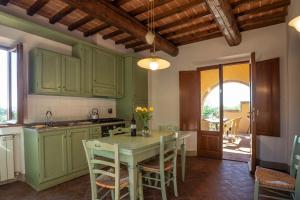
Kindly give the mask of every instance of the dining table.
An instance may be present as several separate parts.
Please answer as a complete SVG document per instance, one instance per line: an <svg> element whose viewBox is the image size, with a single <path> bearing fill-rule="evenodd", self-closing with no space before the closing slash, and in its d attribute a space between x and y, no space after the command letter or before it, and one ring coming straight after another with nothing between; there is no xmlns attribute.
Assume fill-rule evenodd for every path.
<svg viewBox="0 0 300 200"><path fill-rule="evenodd" d="M128 133L107 137L97 138L101 142L111 144L119 144L119 152L120 162L126 164L128 168L129 178L129 192L131 200L136 200L138 195L137 194L137 189L138 185L137 181L138 171L137 165L141 162L159 155L160 143L160 137L169 135L173 133L169 131L154 131L150 131L149 136L142 136L142 134L138 133L137 136L132 136ZM185 178L186 147L186 140L190 135L189 133L180 131L176 131L178 132L178 146L180 151L181 159L181 178L183 182ZM94 152L99 156L114 159L113 154L111 154L103 151Z"/></svg>

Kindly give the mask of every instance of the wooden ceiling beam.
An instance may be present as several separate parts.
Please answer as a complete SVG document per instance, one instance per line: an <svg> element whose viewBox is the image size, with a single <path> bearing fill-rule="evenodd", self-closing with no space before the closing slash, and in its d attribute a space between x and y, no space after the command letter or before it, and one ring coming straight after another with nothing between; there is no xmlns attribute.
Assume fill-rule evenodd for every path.
<svg viewBox="0 0 300 200"><path fill-rule="evenodd" d="M204 22L206 23L201 23L193 24L190 26L185 27L177 30L175 31L169 32L161 35L164 36L162 37L168 38L172 37L176 35L181 34L188 32L194 31L198 29L204 29L208 30L210 28L215 28L216 26L217 25L213 22Z"/></svg>
<svg viewBox="0 0 300 200"><path fill-rule="evenodd" d="M144 44L146 43L142 41L138 41L130 44L125 45L125 48L133 48L137 46L139 46Z"/></svg>
<svg viewBox="0 0 300 200"><path fill-rule="evenodd" d="M273 25L281 23L284 23L285 21L285 17L278 17L276 18L271 18L267 20L262 21L258 21L249 23L244 23L246 24L241 25L241 28L240 26L241 31L246 31L254 29L256 29L264 27Z"/></svg>
<svg viewBox="0 0 300 200"><path fill-rule="evenodd" d="M148 11L148 4L144 5L143 5L129 12L130 15L135 16L139 15ZM156 8L168 3L173 1L175 0L153 0L155 1L154 4L155 7L153 8Z"/></svg>
<svg viewBox="0 0 300 200"><path fill-rule="evenodd" d="M0 0L0 4L6 6L8 4L9 0Z"/></svg>
<svg viewBox="0 0 300 200"><path fill-rule="evenodd" d="M146 42L145 36L147 32L147 28L142 24L135 18L131 16L124 11L108 2L105 0L84 1L70 0L61 0L64 2L75 8L83 10L91 16L112 25L116 27L123 32L127 32L133 36ZM155 42L157 48L173 56L178 55L178 48L170 42L162 37L158 34L156 34L156 38Z"/></svg>
<svg viewBox="0 0 300 200"><path fill-rule="evenodd" d="M27 15L32 16L36 13L44 6L50 1L48 0L39 0L37 1L33 4L27 9Z"/></svg>
<svg viewBox="0 0 300 200"><path fill-rule="evenodd" d="M144 45L134 48L134 52L138 52L153 48L153 46L151 45Z"/></svg>
<svg viewBox="0 0 300 200"><path fill-rule="evenodd" d="M132 0L113 0L113 2L112 3L117 6L120 6L131 1Z"/></svg>
<svg viewBox="0 0 300 200"><path fill-rule="evenodd" d="M250 18L242 18L240 17L237 19L239 26L242 26L247 23L256 23L256 22L268 20L276 18L282 18L286 17L288 13L287 9L286 9L283 11L272 14L269 14L261 16L257 15L258 16L254 16Z"/></svg>
<svg viewBox="0 0 300 200"><path fill-rule="evenodd" d="M93 19L92 17L88 15L89 16L84 17L81 19L75 22L68 26L68 30L72 31L80 27L89 22L93 20Z"/></svg>
<svg viewBox="0 0 300 200"><path fill-rule="evenodd" d="M179 20L176 20L174 21L158 27L156 29L157 33L158 32L171 28L187 23L199 18L205 17L210 15L212 14L208 11L205 11L205 12L194 15L187 17L185 17Z"/></svg>
<svg viewBox="0 0 300 200"><path fill-rule="evenodd" d="M117 31L114 31L105 35L103 35L103 39L106 40L111 38L120 34L123 34L124 32L120 30L115 30Z"/></svg>
<svg viewBox="0 0 300 200"><path fill-rule="evenodd" d="M290 5L290 0L284 0L270 4L263 5L263 6L252 9L242 12L236 14L237 17L244 15L251 14L255 14L263 12L268 11L282 7L286 7L286 6Z"/></svg>
<svg viewBox="0 0 300 200"><path fill-rule="evenodd" d="M218 24L219 28L224 36L227 42L230 46L234 46L240 44L241 40L241 34L240 32L236 21L232 10L228 0L206 0L206 2L212 14L214 15L216 23Z"/></svg>
<svg viewBox="0 0 300 200"><path fill-rule="evenodd" d="M200 42L201 41L215 38L223 36L222 35L222 33L218 31L210 33L209 34L203 35L197 37L191 38L187 38L184 40L177 42L173 42L178 46L180 46L192 43Z"/></svg>
<svg viewBox="0 0 300 200"><path fill-rule="evenodd" d="M205 11L205 12L194 15L187 17L182 18L182 19L171 22L156 28L156 32L159 32L168 29L173 28L177 26L182 25L186 23L190 22L196 19L208 16L212 14L208 11ZM131 41L135 39L135 38L130 36L128 37L117 41L116 44L120 44L125 43ZM213 20L209 20L210 23Z"/></svg>
<svg viewBox="0 0 300 200"><path fill-rule="evenodd" d="M84 31L84 36L87 37L97 33L98 32L103 30L109 27L110 27L110 25L105 23L103 24L102 24L96 27L85 32Z"/></svg>
<svg viewBox="0 0 300 200"><path fill-rule="evenodd" d="M115 41L115 44L119 45L117 44L122 44L136 39L136 38L132 36L128 36L128 37L123 38Z"/></svg>
<svg viewBox="0 0 300 200"><path fill-rule="evenodd" d="M205 5L204 0L192 0L188 3L183 5L170 10L154 16L154 21L162 20L161 19L169 17L175 14L177 14L189 9L190 9L195 6L202 4ZM147 24L148 20L149 19L144 19L146 20L141 20L142 24Z"/></svg>
<svg viewBox="0 0 300 200"><path fill-rule="evenodd" d="M70 6L67 6L63 9L57 13L49 19L49 23L54 24L59 21L64 17L69 14L75 10L75 8L69 5Z"/></svg>

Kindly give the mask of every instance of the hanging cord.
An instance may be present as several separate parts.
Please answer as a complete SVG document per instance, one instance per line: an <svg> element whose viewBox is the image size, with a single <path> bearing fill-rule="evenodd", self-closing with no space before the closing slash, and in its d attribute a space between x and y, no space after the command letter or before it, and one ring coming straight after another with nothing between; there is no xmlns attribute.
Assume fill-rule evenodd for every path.
<svg viewBox="0 0 300 200"><path fill-rule="evenodd" d="M154 42L153 47L153 52L155 55L155 47L156 49L155 44L155 33L154 18L154 14L155 16L154 9L154 4L155 4L154 0L152 0L152 32L154 36L154 39L153 44Z"/></svg>

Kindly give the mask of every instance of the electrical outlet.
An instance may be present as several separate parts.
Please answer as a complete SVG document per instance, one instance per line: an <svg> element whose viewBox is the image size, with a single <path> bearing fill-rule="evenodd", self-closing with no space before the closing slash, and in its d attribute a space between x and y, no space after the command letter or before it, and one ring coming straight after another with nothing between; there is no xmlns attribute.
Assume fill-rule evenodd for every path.
<svg viewBox="0 0 300 200"><path fill-rule="evenodd" d="M111 114L112 114L113 110L112 108L108 108L108 113Z"/></svg>

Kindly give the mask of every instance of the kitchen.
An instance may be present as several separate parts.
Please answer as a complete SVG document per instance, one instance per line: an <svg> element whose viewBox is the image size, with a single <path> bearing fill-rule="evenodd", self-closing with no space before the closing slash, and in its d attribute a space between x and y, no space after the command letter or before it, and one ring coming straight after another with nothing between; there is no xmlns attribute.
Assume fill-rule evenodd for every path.
<svg viewBox="0 0 300 200"><path fill-rule="evenodd" d="M232 47L228 45L228 37L223 38L218 18L213 17L210 1L189 1L179 0L155 1L124 0L91 2L61 1L6 0L0 2L0 42L2 54L1 61L3 68L11 70L1 72L1 106L9 108L1 116L0 130L2 150L0 171L0 199L95 199L91 173L87 148L89 141L97 141L120 145L120 165L128 169L128 183L124 189L130 194L125 198L136 199L170 199L187 196L187 199L235 199L235 196L247 196L243 199L252 199L254 194L254 178L249 174L248 163L241 163L228 160L203 158L208 156L199 156L200 132L197 113L192 121L184 121L186 116L192 116L199 109L192 99L195 91L181 89L180 71L191 71L204 66L250 60L251 52L255 51L257 62L280 56L280 85L281 89L280 104L280 137L258 135L257 140L257 165L286 171L291 150L292 139L299 129L296 122L298 114L297 97L297 63L293 45L298 43L298 33L286 24L297 15L297 2L281 0L275 1L259 0L259 3L237 0L228 1L238 21L238 25L243 37L241 44ZM174 133L178 140L176 158L172 157L172 170L166 171L166 181L160 169L157 176L147 173L147 167L141 165L142 161L159 155L160 136L166 137L166 133ZM92 4L111 17L104 19L100 11L93 13ZM242 190L235 189L227 190L240 181ZM222 166L231 171L222 178ZM182 94L187 97L189 103L182 104ZM156 38L153 34L155 25L159 34ZM231 39L238 43L238 33ZM151 145L155 146L157 150L149 150ZM127 11L121 15L115 11ZM86 149L81 141L86 141ZM215 185L207 190L207 185ZM152 188L145 187L148 182ZM188 24L189 19L196 21ZM220 137L224 134L220 128ZM255 19L262 20L256 24ZM214 141L207 139L208 144ZM104 8L111 9L107 13ZM274 146L280 147L274 151ZM154 23L161 20L161 24Z"/></svg>

